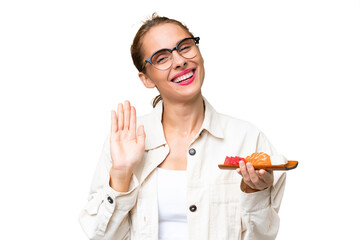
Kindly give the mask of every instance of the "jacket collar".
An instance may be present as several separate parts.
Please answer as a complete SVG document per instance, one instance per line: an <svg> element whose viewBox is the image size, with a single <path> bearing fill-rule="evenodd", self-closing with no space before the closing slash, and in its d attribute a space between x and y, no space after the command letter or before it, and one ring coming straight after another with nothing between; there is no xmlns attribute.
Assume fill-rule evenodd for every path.
<svg viewBox="0 0 360 240"><path fill-rule="evenodd" d="M166 140L164 135L162 123L163 103L161 100L156 106L151 113L143 117L143 123L145 128L146 134L145 146L145 150L149 150L154 149L160 146L166 145ZM204 132L202 131L205 130L215 137L220 138L224 138L224 134L222 126L220 114L215 111L215 110L208 102L205 98L203 98L205 106L205 115L203 123L200 132Z"/></svg>
<svg viewBox="0 0 360 240"><path fill-rule="evenodd" d="M205 106L205 114L204 121L202 126L201 131L205 129L212 135L215 137L220 138L224 138L224 132L222 120L221 115L211 106L207 100L203 97Z"/></svg>

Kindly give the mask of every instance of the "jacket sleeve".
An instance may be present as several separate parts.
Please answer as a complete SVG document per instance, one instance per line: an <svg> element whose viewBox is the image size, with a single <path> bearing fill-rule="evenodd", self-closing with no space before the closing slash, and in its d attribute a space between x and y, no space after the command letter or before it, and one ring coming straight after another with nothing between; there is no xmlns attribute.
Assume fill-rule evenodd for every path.
<svg viewBox="0 0 360 240"><path fill-rule="evenodd" d="M241 192L241 196L242 220L242 240L258 239L265 240L274 240L278 232L280 220L278 214L285 188L286 172L274 171L274 182L273 186L262 191L251 193L247 193ZM271 155L277 155L276 151L270 143L262 133L260 133L257 144L257 152L265 152Z"/></svg>
<svg viewBox="0 0 360 240"><path fill-rule="evenodd" d="M81 212L79 218L80 224L88 238L96 240L104 239L108 240L117 239L130 239L130 227L131 223L129 213L134 206L136 202L138 190L138 182L134 174L133 175L128 192L124 193L117 192L109 186L109 173L112 163L110 153L110 147L109 136L104 145L101 156L96 168L88 198L88 202L86 206Z"/></svg>

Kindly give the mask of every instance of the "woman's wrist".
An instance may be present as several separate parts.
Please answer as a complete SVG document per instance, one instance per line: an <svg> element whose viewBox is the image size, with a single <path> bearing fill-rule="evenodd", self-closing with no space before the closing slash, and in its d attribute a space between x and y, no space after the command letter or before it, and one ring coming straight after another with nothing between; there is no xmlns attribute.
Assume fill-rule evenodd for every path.
<svg viewBox="0 0 360 240"><path fill-rule="evenodd" d="M128 192L130 183L133 173L131 170L125 169L115 169L111 168L110 171L110 180L109 184L111 188L118 192Z"/></svg>

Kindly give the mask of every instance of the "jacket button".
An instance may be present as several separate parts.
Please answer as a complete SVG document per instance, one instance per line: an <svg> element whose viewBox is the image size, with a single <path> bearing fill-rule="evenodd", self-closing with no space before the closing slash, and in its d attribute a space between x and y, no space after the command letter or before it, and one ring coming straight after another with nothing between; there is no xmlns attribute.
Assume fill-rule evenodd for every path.
<svg viewBox="0 0 360 240"><path fill-rule="evenodd" d="M191 205L189 208L189 209L191 212L195 212L197 209L196 205Z"/></svg>
<svg viewBox="0 0 360 240"><path fill-rule="evenodd" d="M113 199L109 196L107 199L110 204L112 204L113 203Z"/></svg>
<svg viewBox="0 0 360 240"><path fill-rule="evenodd" d="M189 154L192 155L192 156L196 154L196 150L194 148L190 148L192 149L189 149Z"/></svg>

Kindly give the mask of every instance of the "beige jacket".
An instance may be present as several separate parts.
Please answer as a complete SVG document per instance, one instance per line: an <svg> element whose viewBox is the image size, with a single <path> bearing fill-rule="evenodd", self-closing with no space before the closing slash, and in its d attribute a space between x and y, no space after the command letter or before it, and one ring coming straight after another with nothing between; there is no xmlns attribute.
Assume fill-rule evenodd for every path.
<svg viewBox="0 0 360 240"><path fill-rule="evenodd" d="M205 99L205 116L203 124L198 134L188 147L187 178L187 202L189 207L187 215L189 239L199 240L204 239L224 240L241 239L267 240L275 239L279 226L279 220L278 213L285 186L286 173L274 171L275 179L273 187L259 192L248 194L240 190L241 176L234 170L220 170L217 165L223 162L226 156L240 156L245 157L255 152L265 152L271 155L278 154L263 134L250 123L217 113ZM170 150L165 139L161 122L162 112L162 102L149 114L138 118L138 124L144 124L146 134L145 153L142 161L137 168L132 178L129 192L121 193L114 191L109 185L109 172L112 163L110 154L109 137L106 141L92 183L87 205L79 217L80 223L87 236L91 239L105 239L109 240L132 239L140 240L153 239L158 239L157 177L154 170L166 157Z"/></svg>

